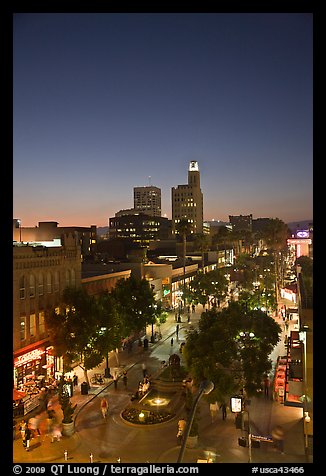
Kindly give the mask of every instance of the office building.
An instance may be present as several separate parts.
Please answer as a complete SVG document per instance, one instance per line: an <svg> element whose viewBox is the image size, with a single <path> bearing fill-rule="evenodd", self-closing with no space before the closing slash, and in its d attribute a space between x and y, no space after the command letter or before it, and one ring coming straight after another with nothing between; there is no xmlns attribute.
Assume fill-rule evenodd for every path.
<svg viewBox="0 0 326 476"><path fill-rule="evenodd" d="M188 184L184 185L178 185L176 188L172 186L172 229L174 236L177 232L176 229L177 223L179 223L181 219L187 219L190 225L191 234L203 232L203 195L200 186L200 173L197 161L191 161L189 165L188 174Z"/></svg>

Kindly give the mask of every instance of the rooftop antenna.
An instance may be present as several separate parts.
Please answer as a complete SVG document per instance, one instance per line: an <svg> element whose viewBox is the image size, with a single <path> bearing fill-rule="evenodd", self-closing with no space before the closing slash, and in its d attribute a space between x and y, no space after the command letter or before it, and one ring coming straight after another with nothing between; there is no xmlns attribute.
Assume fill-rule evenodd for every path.
<svg viewBox="0 0 326 476"><path fill-rule="evenodd" d="M151 185L151 176L149 176L148 178L149 184L150 187Z"/></svg>

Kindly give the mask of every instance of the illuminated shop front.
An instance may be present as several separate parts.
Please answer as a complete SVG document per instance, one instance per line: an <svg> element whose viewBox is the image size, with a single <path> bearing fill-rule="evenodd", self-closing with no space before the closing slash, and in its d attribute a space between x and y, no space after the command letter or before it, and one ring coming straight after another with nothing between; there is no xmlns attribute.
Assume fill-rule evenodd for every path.
<svg viewBox="0 0 326 476"><path fill-rule="evenodd" d="M46 382L49 378L53 378L57 368L58 360L53 353L53 347L47 345L48 341L42 344L39 342L33 347L29 346L25 349L21 349L14 354L14 384L15 388L20 389L26 384L28 380L34 380L41 376L42 376Z"/></svg>

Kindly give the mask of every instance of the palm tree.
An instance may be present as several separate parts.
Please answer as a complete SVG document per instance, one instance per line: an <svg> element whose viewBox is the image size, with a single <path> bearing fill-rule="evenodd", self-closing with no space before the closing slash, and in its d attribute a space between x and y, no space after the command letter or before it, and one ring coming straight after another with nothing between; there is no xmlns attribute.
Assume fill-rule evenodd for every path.
<svg viewBox="0 0 326 476"><path fill-rule="evenodd" d="M195 245L196 249L200 250L202 255L202 269L204 269L204 252L208 250L209 250L211 241L209 235L203 234L205 233L195 234Z"/></svg>
<svg viewBox="0 0 326 476"><path fill-rule="evenodd" d="M185 274L186 252L186 245L187 235L189 235L191 231L191 225L187 218L181 218L179 222L176 225L176 232L181 236L183 244L183 253L182 251L183 259L183 287L185 290ZM184 298L184 308L186 304L185 300L185 296Z"/></svg>

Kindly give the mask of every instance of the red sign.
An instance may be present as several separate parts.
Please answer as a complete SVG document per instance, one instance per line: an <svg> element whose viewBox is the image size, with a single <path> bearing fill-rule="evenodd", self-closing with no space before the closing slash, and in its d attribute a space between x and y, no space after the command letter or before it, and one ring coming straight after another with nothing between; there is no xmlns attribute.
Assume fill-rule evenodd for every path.
<svg viewBox="0 0 326 476"><path fill-rule="evenodd" d="M45 352L44 350L40 349L34 349L32 351L17 357L14 361L14 367L18 367L32 361L40 359Z"/></svg>

